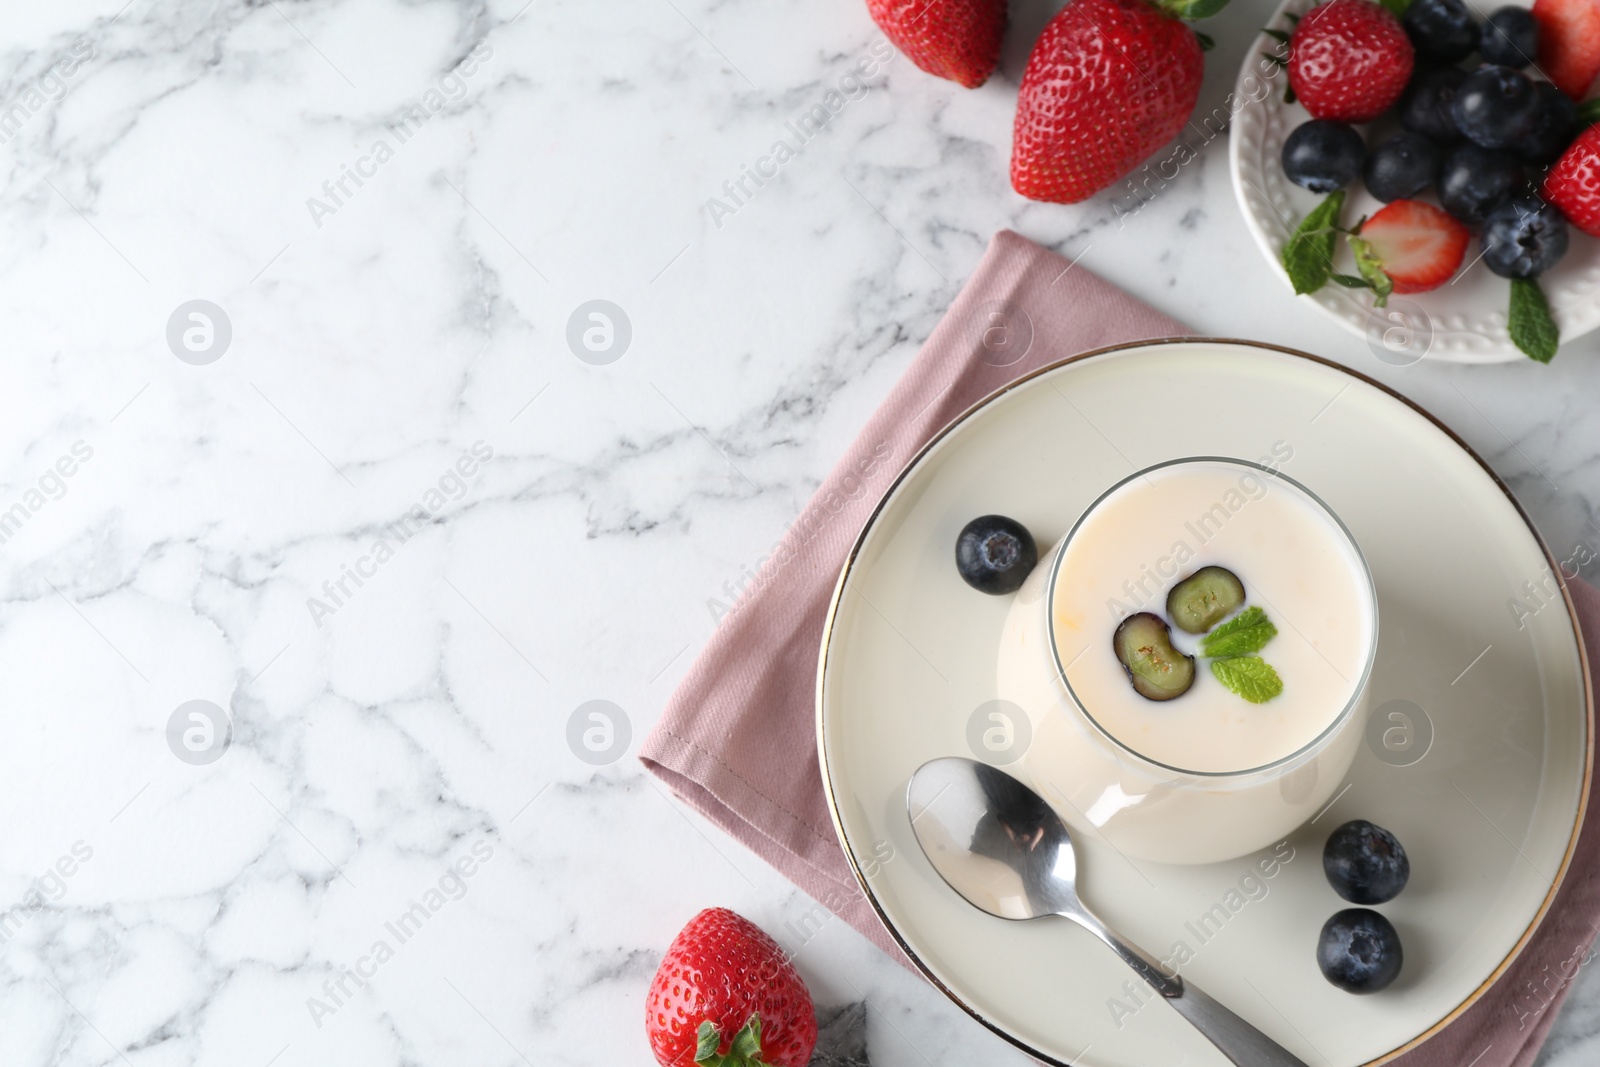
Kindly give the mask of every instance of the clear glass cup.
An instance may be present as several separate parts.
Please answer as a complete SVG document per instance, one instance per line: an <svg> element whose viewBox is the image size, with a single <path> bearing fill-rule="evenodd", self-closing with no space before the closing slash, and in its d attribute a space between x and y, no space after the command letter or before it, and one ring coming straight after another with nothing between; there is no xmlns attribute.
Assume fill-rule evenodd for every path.
<svg viewBox="0 0 1600 1067"><path fill-rule="evenodd" d="M1302 484L1262 464L1232 458L1201 456L1170 461L1137 472L1102 494L1037 566L1017 595L1006 622L998 661L998 696L1028 713L1033 737L1019 769L1077 832L1102 837L1120 852L1142 859L1179 864L1211 863L1241 856L1275 843L1320 811L1343 780L1361 743L1369 709L1367 691L1377 643L1377 603L1370 569L1349 531L1325 503ZM1101 722L1075 691L1056 642L1055 605L1057 578L1083 524L1130 482L1184 463L1233 469L1277 492L1297 494L1328 523L1323 532L1348 548L1349 586L1357 591L1363 631L1355 636L1359 669L1348 690L1335 695L1340 704L1315 713L1327 723L1307 744L1240 767L1184 767L1177 758L1158 759L1132 745ZM1184 715L1183 696L1159 705L1162 714ZM1110 656L1112 623L1105 623L1105 653Z"/></svg>

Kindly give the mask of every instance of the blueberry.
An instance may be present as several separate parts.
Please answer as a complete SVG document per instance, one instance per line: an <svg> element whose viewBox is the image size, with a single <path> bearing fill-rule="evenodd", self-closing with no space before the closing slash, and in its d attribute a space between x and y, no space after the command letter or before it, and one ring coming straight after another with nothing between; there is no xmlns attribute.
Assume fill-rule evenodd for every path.
<svg viewBox="0 0 1600 1067"><path fill-rule="evenodd" d="M1510 148L1531 133L1540 108L1539 97L1533 81L1520 71L1501 66L1484 66L1469 74L1456 92L1451 113L1460 132L1470 140L1487 148Z"/></svg>
<svg viewBox="0 0 1600 1067"><path fill-rule="evenodd" d="M1461 138L1453 116L1453 104L1456 92L1467 75L1460 68L1445 66L1424 69L1414 76L1399 104L1399 115L1402 126L1408 130L1422 134L1442 143L1452 142Z"/></svg>
<svg viewBox="0 0 1600 1067"><path fill-rule="evenodd" d="M1420 134L1404 131L1374 147L1367 156L1363 170L1364 184L1373 196L1384 202L1414 197L1433 183L1439 170L1442 153L1432 140Z"/></svg>
<svg viewBox="0 0 1600 1067"><path fill-rule="evenodd" d="M1441 204L1451 215L1470 226L1480 224L1492 209L1507 200L1525 184L1525 176L1522 166L1509 154L1466 143L1451 149L1442 162L1437 181L1437 189Z"/></svg>
<svg viewBox="0 0 1600 1067"><path fill-rule="evenodd" d="M1418 56L1426 60L1444 63L1453 63L1468 56L1479 44L1479 30L1463 0L1413 0L1401 20Z"/></svg>
<svg viewBox="0 0 1600 1067"><path fill-rule="evenodd" d="M1532 63L1537 54L1539 37L1537 24L1529 9L1507 5L1490 14L1482 29L1478 48L1485 62L1520 69Z"/></svg>
<svg viewBox="0 0 1600 1067"><path fill-rule="evenodd" d="M1350 993L1361 994L1375 993L1389 986L1399 974L1403 964L1403 951L1397 931L1383 915L1365 908L1350 908L1334 914L1323 926L1317 948L1318 965L1329 982Z"/></svg>
<svg viewBox="0 0 1600 1067"><path fill-rule="evenodd" d="M1514 149L1519 156L1528 162L1539 165L1549 164L1558 159L1575 137L1579 128L1579 114L1577 105L1563 92L1548 82L1538 82L1536 86L1540 103L1540 109L1531 132Z"/></svg>
<svg viewBox="0 0 1600 1067"><path fill-rule="evenodd" d="M1310 120L1297 127L1285 140L1281 155L1284 172L1291 181L1316 193L1329 193L1347 184L1360 173L1364 154L1364 144L1360 135L1348 124L1327 120Z"/></svg>
<svg viewBox="0 0 1600 1067"><path fill-rule="evenodd" d="M1014 520L1000 515L988 515L972 520L961 531L956 544L956 560L959 574L968 584L979 591L995 595L1009 594L1019 588L1037 562L1037 550L1034 540L1026 528Z"/></svg>
<svg viewBox="0 0 1600 1067"><path fill-rule="evenodd" d="M1495 208L1488 216L1481 237L1484 262L1493 273L1508 278L1532 278L1553 267L1567 251L1569 237L1566 220L1556 208L1534 197L1517 197Z"/></svg>
<svg viewBox="0 0 1600 1067"><path fill-rule="evenodd" d="M1391 900L1404 888L1410 873L1409 861L1403 848L1392 833L1365 820L1353 820L1340 826L1330 834L1323 851L1323 870L1330 884L1341 898L1357 904L1379 904Z"/></svg>

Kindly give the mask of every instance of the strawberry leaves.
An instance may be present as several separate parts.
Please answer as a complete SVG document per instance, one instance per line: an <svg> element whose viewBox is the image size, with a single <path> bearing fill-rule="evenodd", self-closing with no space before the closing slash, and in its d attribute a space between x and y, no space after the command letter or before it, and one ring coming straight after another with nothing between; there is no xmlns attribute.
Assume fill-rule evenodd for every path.
<svg viewBox="0 0 1600 1067"><path fill-rule="evenodd" d="M1388 297L1393 291L1393 282L1389 275L1384 271L1381 259L1375 254L1370 244L1358 236L1350 235L1348 242L1355 260L1360 280L1375 293L1374 306L1379 307L1386 307Z"/></svg>
<svg viewBox="0 0 1600 1067"><path fill-rule="evenodd" d="M1547 302L1537 281L1533 279L1512 279L1511 284L1508 331L1514 344L1532 359L1541 363L1549 363L1559 347L1559 331L1550 314Z"/></svg>
<svg viewBox="0 0 1600 1067"><path fill-rule="evenodd" d="M1193 20L1209 18L1221 12L1229 0L1157 0L1157 6L1166 13L1174 17L1187 20Z"/></svg>
<svg viewBox="0 0 1600 1067"><path fill-rule="evenodd" d="M762 1067L760 1039L761 1025L759 1014L752 1014L744 1026L734 1036L728 1054L718 1054L722 1036L719 1027L713 1022L708 1020L701 1023L696 1033L697 1041L695 1063L704 1067Z"/></svg>

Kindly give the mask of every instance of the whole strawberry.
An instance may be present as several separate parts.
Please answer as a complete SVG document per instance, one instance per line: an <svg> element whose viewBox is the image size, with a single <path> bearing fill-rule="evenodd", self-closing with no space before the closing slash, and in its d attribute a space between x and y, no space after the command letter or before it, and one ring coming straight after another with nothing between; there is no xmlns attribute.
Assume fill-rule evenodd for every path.
<svg viewBox="0 0 1600 1067"><path fill-rule="evenodd" d="M1196 105L1203 75L1202 47L1190 27L1144 0L1073 0L1050 21L1033 48L1019 91L1010 178L1015 191L1030 199L1060 203L1080 202L1121 179L1181 130Z"/></svg>
<svg viewBox="0 0 1600 1067"><path fill-rule="evenodd" d="M921 69L973 89L985 82L998 63L1006 20L1006 0L868 0L869 13L893 45Z"/></svg>
<svg viewBox="0 0 1600 1067"><path fill-rule="evenodd" d="M653 1053L661 1067L691 1067L692 1063L712 1067L807 1067L818 1031L812 1002L805 985L777 944L763 930L730 910L715 907L698 913L680 932L669 947L654 978L647 997L646 1031Z"/></svg>
<svg viewBox="0 0 1600 1067"><path fill-rule="evenodd" d="M1299 101L1314 118L1359 123L1372 121L1395 104L1405 89L1415 64L1413 47L1397 17L1372 0L1331 0L1314 8L1301 19L1290 37L1287 70L1290 86Z"/></svg>
<svg viewBox="0 0 1600 1067"><path fill-rule="evenodd" d="M1544 199L1558 208L1572 224L1591 236L1600 237L1600 125L1594 125L1585 130L1568 148L1546 175L1542 192Z"/></svg>

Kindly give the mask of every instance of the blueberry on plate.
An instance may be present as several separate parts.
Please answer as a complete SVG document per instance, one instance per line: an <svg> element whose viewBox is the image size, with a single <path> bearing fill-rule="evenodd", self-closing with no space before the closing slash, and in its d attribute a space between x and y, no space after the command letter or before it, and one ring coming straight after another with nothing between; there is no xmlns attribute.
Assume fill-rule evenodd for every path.
<svg viewBox="0 0 1600 1067"><path fill-rule="evenodd" d="M1538 54L1538 25L1529 9L1515 6L1506 6L1491 12L1483 26L1478 44L1478 50L1486 62L1519 69L1530 65Z"/></svg>
<svg viewBox="0 0 1600 1067"><path fill-rule="evenodd" d="M1351 125L1335 121L1314 119L1304 123L1291 132L1284 142L1281 159L1285 175L1293 182L1315 193L1330 193L1348 183L1360 174L1365 150L1364 141Z"/></svg>
<svg viewBox="0 0 1600 1067"><path fill-rule="evenodd" d="M1580 126L1578 106L1566 94L1549 82L1536 82L1540 106L1532 131L1513 149L1521 158L1536 165L1546 165L1557 160L1575 138Z"/></svg>
<svg viewBox="0 0 1600 1067"><path fill-rule="evenodd" d="M1350 993L1367 994L1378 992L1390 985L1399 974L1403 964L1403 953L1399 936L1392 924L1378 912L1363 908L1350 908L1334 914L1323 926L1317 948L1317 960L1323 975L1332 984Z"/></svg>
<svg viewBox="0 0 1600 1067"><path fill-rule="evenodd" d="M1415 0L1405 9L1402 24L1418 56L1423 59L1443 63L1453 63L1468 56L1479 44L1480 32L1464 0Z"/></svg>
<svg viewBox="0 0 1600 1067"><path fill-rule="evenodd" d="M1352 820L1335 829L1326 841L1323 853L1323 869L1329 883L1341 898L1356 904L1379 904L1393 899L1406 885L1410 872L1409 861L1404 849L1392 833L1365 820Z"/></svg>
<svg viewBox="0 0 1600 1067"><path fill-rule="evenodd" d="M1020 587L1037 562L1037 550L1034 540L1026 528L1014 520L1001 515L986 515L973 520L962 529L956 542L956 561L959 574L974 589L994 595L1010 594Z"/></svg>
<svg viewBox="0 0 1600 1067"><path fill-rule="evenodd" d="M1368 154L1363 167L1363 183L1373 196L1384 202L1415 197L1434 182L1441 163L1442 153L1432 140L1418 133L1404 131L1372 148Z"/></svg>
<svg viewBox="0 0 1600 1067"><path fill-rule="evenodd" d="M1553 267L1566 253L1569 239L1567 221L1555 207L1537 198L1519 196L1497 207L1487 216L1481 236L1484 262L1493 273L1506 278L1533 278Z"/></svg>
<svg viewBox="0 0 1600 1067"><path fill-rule="evenodd" d="M1448 151L1441 165L1437 181L1437 189L1441 205L1455 218L1470 226L1481 224L1491 210L1507 200L1525 185L1525 175L1521 164L1508 153L1487 149L1472 143L1464 143Z"/></svg>
<svg viewBox="0 0 1600 1067"><path fill-rule="evenodd" d="M1467 76L1466 72L1456 67L1444 66L1423 69L1413 76L1399 103L1399 116L1401 124L1405 129L1425 135L1440 143L1457 141L1461 136L1453 117L1453 104L1456 92Z"/></svg>
<svg viewBox="0 0 1600 1067"><path fill-rule="evenodd" d="M1484 66L1469 74L1457 90L1452 106L1452 114L1461 135L1486 148L1511 148L1531 133L1540 108L1539 95L1532 79L1520 71L1505 66Z"/></svg>

